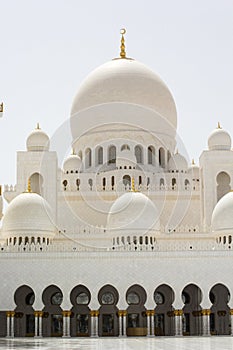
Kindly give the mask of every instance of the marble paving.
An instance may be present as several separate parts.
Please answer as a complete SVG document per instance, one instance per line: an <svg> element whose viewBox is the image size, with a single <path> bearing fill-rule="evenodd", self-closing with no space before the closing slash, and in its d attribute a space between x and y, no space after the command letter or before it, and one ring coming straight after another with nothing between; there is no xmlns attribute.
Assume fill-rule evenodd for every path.
<svg viewBox="0 0 233 350"><path fill-rule="evenodd" d="M229 350L233 350L233 337L218 337L194 337L176 338L172 337L140 338L129 338L121 339L117 338L81 339L74 338L70 339L45 338L41 339L25 338L6 339L0 338L0 349L10 349L25 350L29 349L52 350L106 350L173 350Z"/></svg>

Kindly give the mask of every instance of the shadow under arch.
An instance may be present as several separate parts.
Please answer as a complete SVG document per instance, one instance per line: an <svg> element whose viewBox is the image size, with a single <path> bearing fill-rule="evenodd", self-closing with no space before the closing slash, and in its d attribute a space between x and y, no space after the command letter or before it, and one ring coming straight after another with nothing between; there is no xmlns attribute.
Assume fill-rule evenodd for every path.
<svg viewBox="0 0 233 350"><path fill-rule="evenodd" d="M162 284L157 287L154 292L154 300L156 304L155 310L154 323L155 328L154 329L154 334L157 336L171 336L175 335L175 329L174 308L172 305L174 301L175 297L174 290L170 286L166 284Z"/></svg>
<svg viewBox="0 0 233 350"><path fill-rule="evenodd" d="M43 314L42 333L44 337L61 337L63 334L63 320L61 304L63 299L63 295L61 290L58 286L54 285L50 285L44 289L42 296L42 300L45 305L43 309Z"/></svg>
<svg viewBox="0 0 233 350"><path fill-rule="evenodd" d="M91 294L89 290L86 286L80 284L80 285L75 286L72 290L70 294L70 300L72 304L71 313L70 326L71 338L76 336L81 337L87 337L91 335L91 324L90 311L89 304L91 300Z"/></svg>
<svg viewBox="0 0 233 350"><path fill-rule="evenodd" d="M190 335L192 336L197 335L201 335L202 333L202 307L200 306L202 299L202 292L200 288L195 284L190 284L186 286L185 286L182 292L182 299L184 303L183 312L184 315L183 320L183 335Z"/></svg>
<svg viewBox="0 0 233 350"><path fill-rule="evenodd" d="M147 323L145 303L147 299L147 295L145 289L141 286L137 284L135 284L128 288L127 292L126 293L126 300L128 305L127 310L127 328L126 330L127 336L146 336L147 334Z"/></svg>
<svg viewBox="0 0 233 350"><path fill-rule="evenodd" d="M230 308L228 305L230 298L230 294L229 289L223 284L219 283L214 285L211 289L209 294L209 298L212 304L211 308L210 321L210 331L212 335L229 335L231 331L230 322Z"/></svg>
<svg viewBox="0 0 233 350"><path fill-rule="evenodd" d="M33 290L30 286L26 285L21 285L23 286L18 287L14 294L14 300L16 305L15 312L15 316L14 331L15 337L33 337L35 334L35 320L33 304L35 300L35 294Z"/></svg>
<svg viewBox="0 0 233 350"><path fill-rule="evenodd" d="M119 298L119 294L117 290L114 286L113 286L109 284L105 285L99 290L98 297L99 304L101 305L99 309L99 328L98 330L99 336L119 336L119 323L118 312L119 310L116 305L117 305Z"/></svg>

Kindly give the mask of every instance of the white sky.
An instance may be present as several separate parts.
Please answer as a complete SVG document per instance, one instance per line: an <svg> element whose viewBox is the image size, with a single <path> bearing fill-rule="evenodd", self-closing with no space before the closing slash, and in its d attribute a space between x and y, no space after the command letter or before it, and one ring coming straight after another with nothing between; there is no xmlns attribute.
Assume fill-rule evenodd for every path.
<svg viewBox="0 0 233 350"><path fill-rule="evenodd" d="M16 150L25 150L25 139L39 120L42 128L52 137L63 123L68 124L70 110L73 98L81 82L90 71L101 64L117 56L119 52L120 39L119 30L123 27L127 27L126 42L127 54L152 68L166 83L172 92L177 105L178 117L178 132L186 147L189 156L197 161L202 150L206 148L208 135L216 127L218 120L233 136L233 0L160 0L97 0L0 0L0 100L5 103L4 118L0 119L1 137L0 158L1 162L0 183L14 184L16 179ZM67 140L66 149L70 143L67 126Z"/></svg>

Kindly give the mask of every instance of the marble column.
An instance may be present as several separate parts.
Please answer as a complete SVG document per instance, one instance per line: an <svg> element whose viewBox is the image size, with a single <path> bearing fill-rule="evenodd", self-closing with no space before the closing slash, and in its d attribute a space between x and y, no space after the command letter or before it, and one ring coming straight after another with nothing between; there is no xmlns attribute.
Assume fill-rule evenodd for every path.
<svg viewBox="0 0 233 350"><path fill-rule="evenodd" d="M6 313L7 321L7 332L6 337L9 338L10 338L11 326L11 311L7 311Z"/></svg>
<svg viewBox="0 0 233 350"><path fill-rule="evenodd" d="M63 318L63 337L70 337L70 321L71 311L67 310L65 310L62 312Z"/></svg>
<svg viewBox="0 0 233 350"><path fill-rule="evenodd" d="M151 310L151 315L150 313L151 321L151 336L155 336L154 322L155 310Z"/></svg>
<svg viewBox="0 0 233 350"><path fill-rule="evenodd" d="M42 335L42 321L43 313L44 312L40 311L38 313L38 337L40 337L41 339Z"/></svg>
<svg viewBox="0 0 233 350"><path fill-rule="evenodd" d="M123 336L122 327L122 323L123 319L122 321L123 312L120 310L118 311L119 321L119 337L122 337Z"/></svg>
<svg viewBox="0 0 233 350"><path fill-rule="evenodd" d="M230 309L230 313L231 327L231 334L233 337L233 309Z"/></svg>
<svg viewBox="0 0 233 350"><path fill-rule="evenodd" d="M67 337L70 337L70 323L71 311L68 310L67 313Z"/></svg>
<svg viewBox="0 0 233 350"><path fill-rule="evenodd" d="M124 337L126 337L127 334L126 329L126 320L127 312L128 311L124 310L122 312L122 322L123 320L122 325L122 332Z"/></svg>
<svg viewBox="0 0 233 350"><path fill-rule="evenodd" d="M147 321L147 336L150 336L151 334L151 324L150 320L151 316L149 315L151 315L151 311L149 310L146 311Z"/></svg>
<svg viewBox="0 0 233 350"><path fill-rule="evenodd" d="M38 328L39 324L39 318L38 320L39 316L39 311L34 311L35 324L35 328L34 337L38 337L38 332L39 334L38 330L39 332L39 326Z"/></svg>
<svg viewBox="0 0 233 350"><path fill-rule="evenodd" d="M90 311L91 319L91 337L98 337L98 321L99 311L97 310L92 310Z"/></svg>
<svg viewBox="0 0 233 350"><path fill-rule="evenodd" d="M15 312L13 311L11 311L11 316L10 320L11 318L10 327L10 337L13 338L14 336L14 322Z"/></svg>
<svg viewBox="0 0 233 350"><path fill-rule="evenodd" d="M63 321L63 333L62 337L67 337L67 313L66 311L62 311Z"/></svg>
<svg viewBox="0 0 233 350"><path fill-rule="evenodd" d="M182 322L183 314L183 310L174 310L175 320L175 336L181 336L183 335Z"/></svg>
<svg viewBox="0 0 233 350"><path fill-rule="evenodd" d="M203 326L203 336L210 336L210 318L211 310L207 309L203 309L201 312L202 316Z"/></svg>

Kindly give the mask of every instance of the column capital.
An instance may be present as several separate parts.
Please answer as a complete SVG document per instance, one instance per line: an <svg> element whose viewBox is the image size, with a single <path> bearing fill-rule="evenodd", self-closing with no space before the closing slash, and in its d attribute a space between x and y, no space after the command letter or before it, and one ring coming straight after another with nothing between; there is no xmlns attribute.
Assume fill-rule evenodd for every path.
<svg viewBox="0 0 233 350"><path fill-rule="evenodd" d="M99 310L91 310L90 312L90 316L93 317L98 317L99 315Z"/></svg>
<svg viewBox="0 0 233 350"><path fill-rule="evenodd" d="M44 313L43 311L38 311L38 315L39 317L43 317Z"/></svg>
<svg viewBox="0 0 233 350"><path fill-rule="evenodd" d="M209 316L211 314L211 310L209 309L203 309L202 311L201 309L201 314L204 316Z"/></svg>
<svg viewBox="0 0 233 350"><path fill-rule="evenodd" d="M122 316L127 316L127 310L122 310Z"/></svg>
<svg viewBox="0 0 233 350"><path fill-rule="evenodd" d="M230 309L230 315L233 315L233 309Z"/></svg>
<svg viewBox="0 0 233 350"><path fill-rule="evenodd" d="M183 314L183 310L182 309L178 310L180 309L176 310L174 310L174 315L177 316L182 316Z"/></svg>
<svg viewBox="0 0 233 350"><path fill-rule="evenodd" d="M63 310L62 313L63 317L70 317L71 315L71 311L69 310Z"/></svg>

